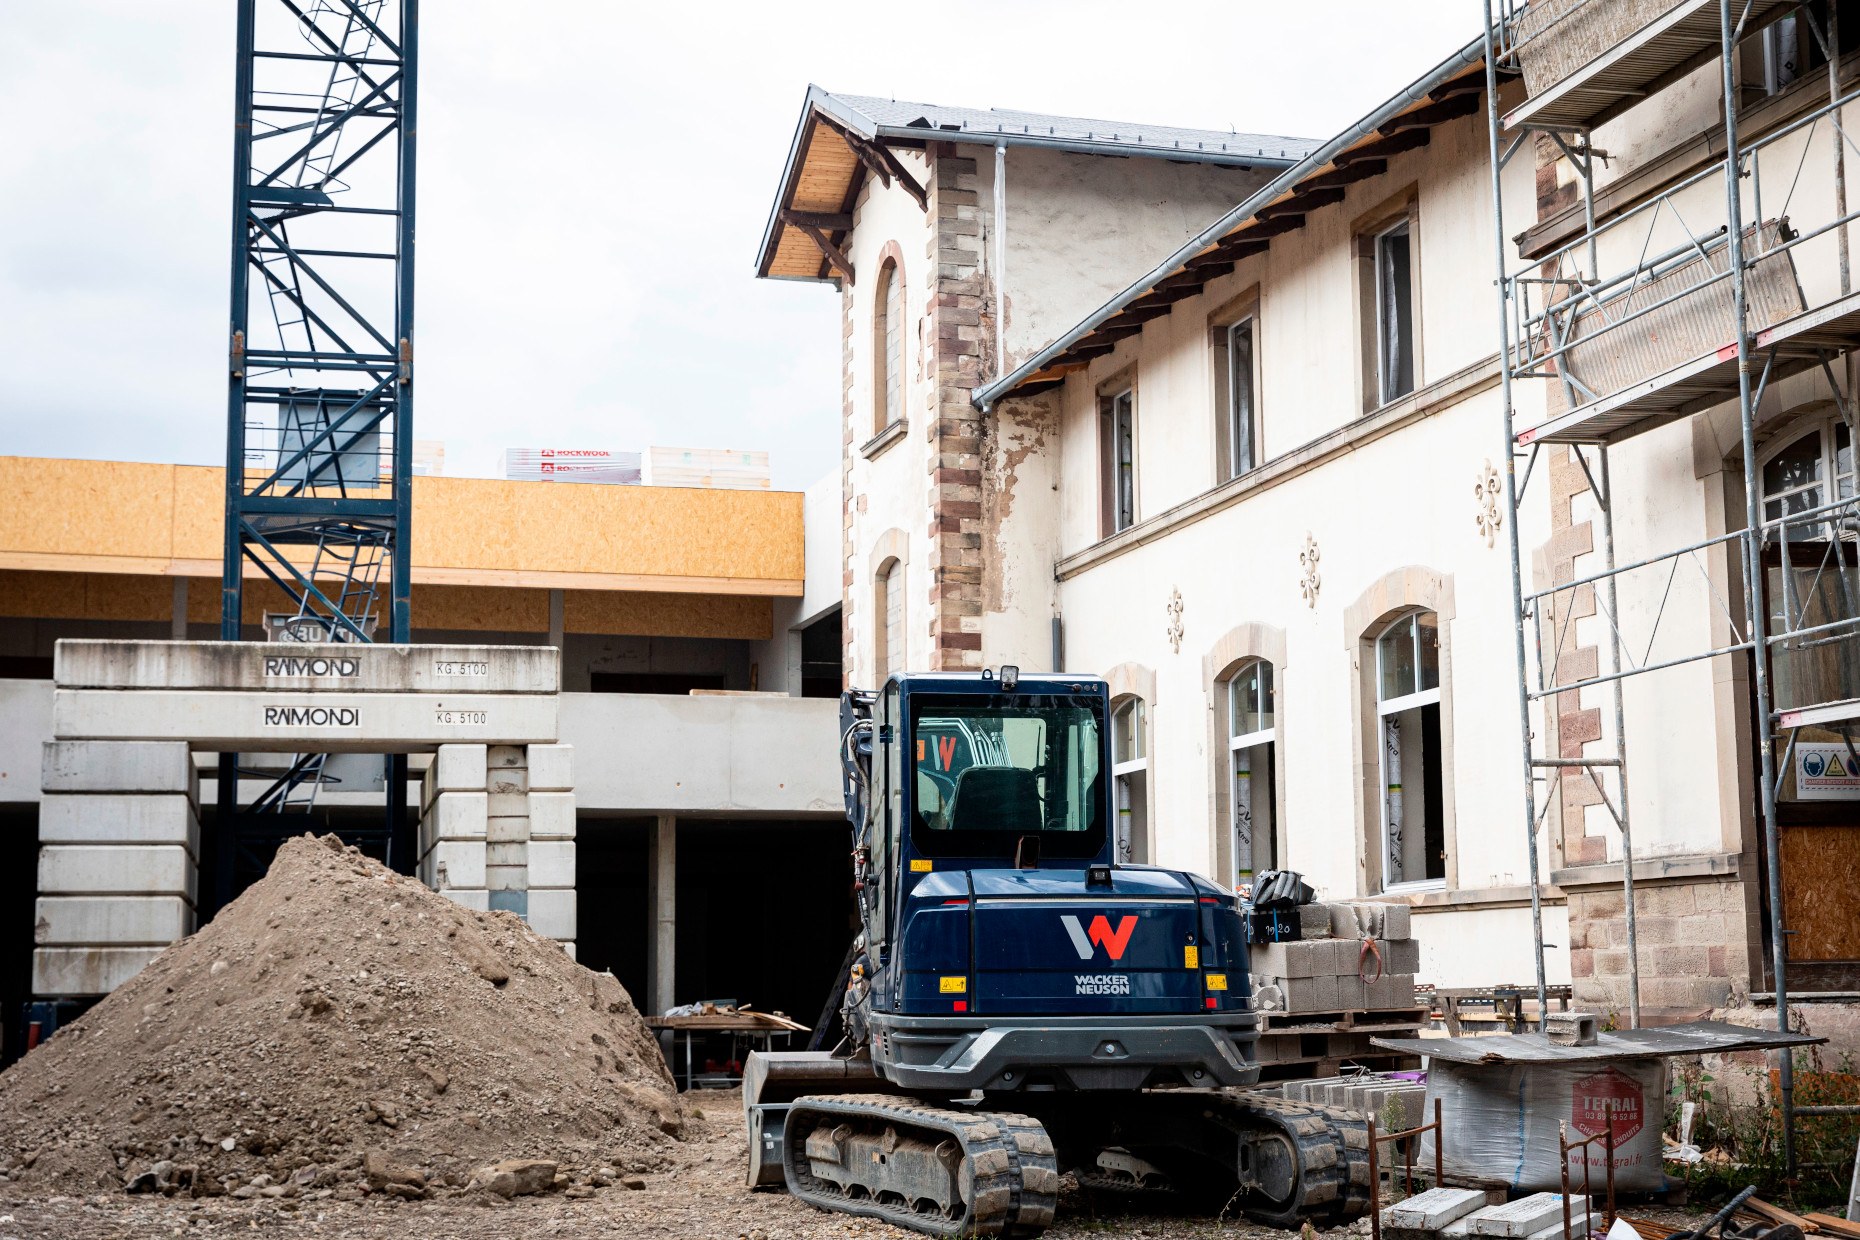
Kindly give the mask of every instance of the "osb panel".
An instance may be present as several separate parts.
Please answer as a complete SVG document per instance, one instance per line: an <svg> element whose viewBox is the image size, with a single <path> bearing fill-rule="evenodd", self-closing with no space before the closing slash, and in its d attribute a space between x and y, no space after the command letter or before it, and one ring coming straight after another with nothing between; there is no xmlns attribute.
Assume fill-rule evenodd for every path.
<svg viewBox="0 0 1860 1240"><path fill-rule="evenodd" d="M548 590L539 589L496 588L416 584L413 588L410 606L414 625L423 629L452 629L546 633L549 627Z"/></svg>
<svg viewBox="0 0 1860 1240"><path fill-rule="evenodd" d="M173 467L165 465L14 457L0 457L0 494L7 498L0 506L0 549L58 554L108 554L117 556L168 558L171 554Z"/></svg>
<svg viewBox="0 0 1860 1240"><path fill-rule="evenodd" d="M223 469L206 467L177 467L174 471L173 534L174 558L218 562L222 555L225 490Z"/></svg>
<svg viewBox="0 0 1860 1240"><path fill-rule="evenodd" d="M28 618L139 621L166 621L172 616L172 584L169 578L148 575L23 572L10 570L0 571L0 615Z"/></svg>
<svg viewBox="0 0 1860 1240"><path fill-rule="evenodd" d="M514 569L533 571L794 580L802 578L802 494L790 492L519 483L494 480L418 478L414 484L415 567Z"/></svg>
<svg viewBox="0 0 1860 1240"><path fill-rule="evenodd" d="M490 572L582 573L617 576L706 578L797 587L803 575L801 494L789 492L603 486L421 477L413 480L415 516L414 569ZM223 494L221 469L0 457L0 554L17 553L28 568L39 566L33 557L111 557L110 569L163 574L217 564L221 555ZM56 571L67 567L54 558L43 567Z"/></svg>
<svg viewBox="0 0 1860 1240"><path fill-rule="evenodd" d="M1860 901L1854 894L1860 890L1860 825L1850 826L1793 826L1781 828L1784 921L1788 931L1788 959L1794 961L1860 960Z"/></svg>
<svg viewBox="0 0 1860 1240"><path fill-rule="evenodd" d="M564 629L568 632L639 636L730 638L765 640L772 636L772 602L766 597L735 595L693 595L606 591L564 591Z"/></svg>

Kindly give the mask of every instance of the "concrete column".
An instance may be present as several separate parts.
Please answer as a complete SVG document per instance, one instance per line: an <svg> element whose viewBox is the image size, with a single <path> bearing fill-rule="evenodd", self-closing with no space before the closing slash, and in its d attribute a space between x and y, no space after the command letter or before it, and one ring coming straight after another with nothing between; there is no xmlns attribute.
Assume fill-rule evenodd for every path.
<svg viewBox="0 0 1860 1240"><path fill-rule="evenodd" d="M548 594L549 612L549 625L548 644L560 650L564 641L564 597L562 589L551 589Z"/></svg>
<svg viewBox="0 0 1860 1240"><path fill-rule="evenodd" d="M528 920L534 931L560 941L573 957L577 932L576 810L572 768L573 746L566 744L539 744L527 746L528 898Z"/></svg>
<svg viewBox="0 0 1860 1240"><path fill-rule="evenodd" d="M171 638L176 641L187 641L188 587L188 578L180 576L173 579L172 595Z"/></svg>
<svg viewBox="0 0 1860 1240"><path fill-rule="evenodd" d="M187 744L179 742L52 741L43 746L33 992L40 997L103 995L135 974L165 947L194 929L199 849L198 786Z"/></svg>
<svg viewBox="0 0 1860 1240"><path fill-rule="evenodd" d="M426 772L422 786L419 837L420 862L417 874L428 886L467 907L482 910L489 909L486 866L488 822L487 745L457 744L439 746Z"/></svg>
<svg viewBox="0 0 1860 1240"><path fill-rule="evenodd" d="M676 890L676 855L677 819L670 815L662 815L657 818L649 852L649 930L651 949L648 960L649 1014L662 1013L675 1004Z"/></svg>

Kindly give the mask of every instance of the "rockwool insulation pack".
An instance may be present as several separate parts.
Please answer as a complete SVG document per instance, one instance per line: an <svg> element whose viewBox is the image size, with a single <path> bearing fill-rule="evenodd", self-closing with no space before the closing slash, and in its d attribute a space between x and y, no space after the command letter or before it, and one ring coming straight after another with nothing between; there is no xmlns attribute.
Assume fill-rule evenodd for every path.
<svg viewBox="0 0 1860 1240"><path fill-rule="evenodd" d="M1511 1189L1529 1191L1560 1190L1559 1123L1567 1123L1570 1142L1601 1134L1613 1120L1616 1189L1628 1192L1656 1192L1668 1187L1661 1159L1667 1064L1660 1058L1607 1063L1466 1065L1435 1059L1430 1062L1424 1114L1431 1114L1434 1100L1439 1098L1444 1131L1444 1173L1456 1183L1503 1184ZM1597 1193L1605 1181L1606 1158L1600 1143L1570 1154L1571 1189L1581 1191L1585 1155ZM1425 1136L1419 1165L1432 1163L1434 1134Z"/></svg>

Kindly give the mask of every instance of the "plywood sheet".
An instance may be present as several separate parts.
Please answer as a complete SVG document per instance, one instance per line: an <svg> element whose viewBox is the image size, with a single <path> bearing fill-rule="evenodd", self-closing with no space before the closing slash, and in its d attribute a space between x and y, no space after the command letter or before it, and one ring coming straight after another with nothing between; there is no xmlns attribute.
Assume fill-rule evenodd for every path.
<svg viewBox="0 0 1860 1240"><path fill-rule="evenodd" d="M567 632L622 636L729 638L767 640L772 634L772 602L766 597L731 595L702 595L609 591L565 591L564 596L564 627Z"/></svg>
<svg viewBox="0 0 1860 1240"><path fill-rule="evenodd" d="M415 626L427 630L463 630L531 633L546 633L549 628L548 590L416 584L412 590L411 609Z"/></svg>
<svg viewBox="0 0 1860 1240"><path fill-rule="evenodd" d="M0 457L0 550L164 558L171 556L172 466L147 464L16 457Z"/></svg>
<svg viewBox="0 0 1860 1240"><path fill-rule="evenodd" d="M1787 936L1787 958L1791 961L1860 960L1860 822L1850 826L1784 826L1780 833L1785 928L1793 932Z"/></svg>

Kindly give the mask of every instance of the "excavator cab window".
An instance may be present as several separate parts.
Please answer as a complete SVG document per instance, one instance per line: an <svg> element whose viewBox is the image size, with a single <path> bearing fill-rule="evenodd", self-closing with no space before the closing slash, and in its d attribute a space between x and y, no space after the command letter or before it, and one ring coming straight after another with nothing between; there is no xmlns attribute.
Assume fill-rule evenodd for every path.
<svg viewBox="0 0 1860 1240"><path fill-rule="evenodd" d="M1087 695L1010 693L985 695L917 693L910 696L911 724L907 750L914 766L910 820L913 847L927 857L1010 858L1030 852L1022 840L1035 839L1033 855L1075 859L1095 857L1104 841L1102 701Z"/></svg>

